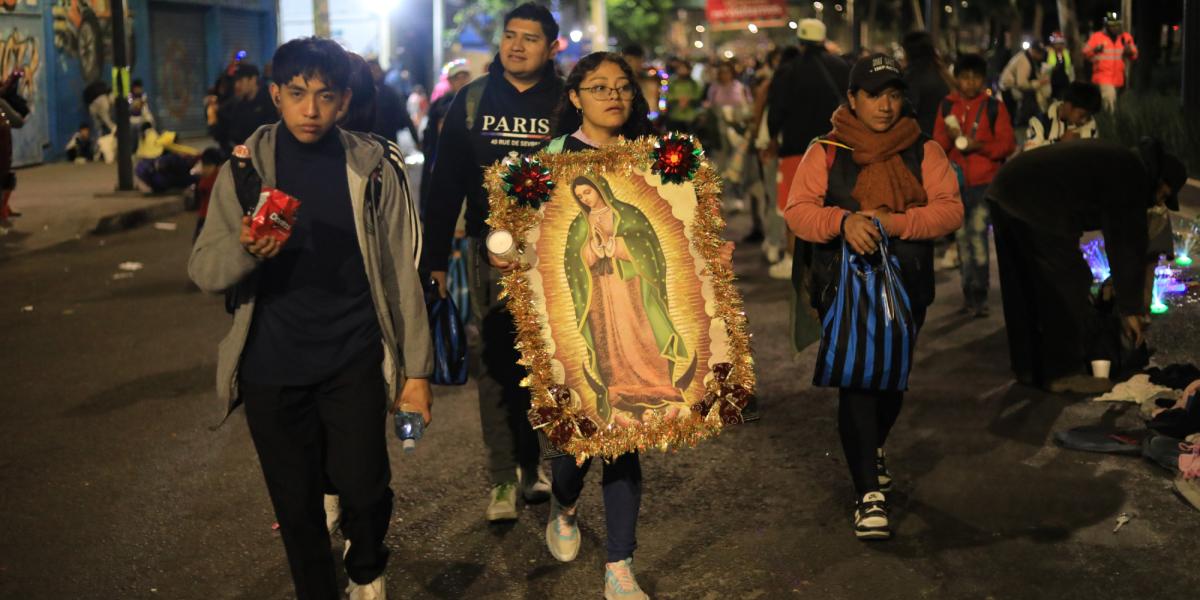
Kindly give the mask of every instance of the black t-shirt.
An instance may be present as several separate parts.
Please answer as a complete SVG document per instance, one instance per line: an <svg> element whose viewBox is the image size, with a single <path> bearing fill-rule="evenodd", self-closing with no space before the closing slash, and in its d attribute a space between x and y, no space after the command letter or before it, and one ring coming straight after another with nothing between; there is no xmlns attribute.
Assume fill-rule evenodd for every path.
<svg viewBox="0 0 1200 600"><path fill-rule="evenodd" d="M328 378L372 344L381 344L381 334L359 245L349 191L345 154L336 128L315 144L302 144L283 126L279 126L276 150L276 186L301 201L292 235L277 256L262 262L256 304L256 310L241 364L241 377L253 383L269 385L310 385Z"/></svg>

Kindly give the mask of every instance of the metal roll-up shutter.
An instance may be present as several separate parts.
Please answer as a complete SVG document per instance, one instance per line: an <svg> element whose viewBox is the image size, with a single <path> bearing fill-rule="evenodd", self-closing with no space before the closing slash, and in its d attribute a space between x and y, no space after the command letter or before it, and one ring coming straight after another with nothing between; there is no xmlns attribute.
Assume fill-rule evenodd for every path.
<svg viewBox="0 0 1200 600"><path fill-rule="evenodd" d="M155 116L160 122L160 128L186 134L204 134L207 129L203 101L209 84L206 80L206 52L205 9L184 5L151 3L150 8L150 25L151 49L154 60L154 72L156 97L152 99Z"/></svg>
<svg viewBox="0 0 1200 600"><path fill-rule="evenodd" d="M246 50L246 60L262 69L263 63L267 58L264 54L263 39L263 17L262 13L223 8L220 14L220 22L222 46L222 58L227 59L240 50Z"/></svg>

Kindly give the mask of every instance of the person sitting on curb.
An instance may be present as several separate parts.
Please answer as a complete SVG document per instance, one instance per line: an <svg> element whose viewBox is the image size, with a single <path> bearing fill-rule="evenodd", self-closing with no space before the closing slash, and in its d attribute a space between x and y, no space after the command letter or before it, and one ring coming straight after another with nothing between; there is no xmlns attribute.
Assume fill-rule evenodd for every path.
<svg viewBox="0 0 1200 600"><path fill-rule="evenodd" d="M72 135L65 148L67 159L78 164L82 164L94 160L96 156L96 146L95 141L91 133L91 127L89 123L83 121L80 125L76 133Z"/></svg>

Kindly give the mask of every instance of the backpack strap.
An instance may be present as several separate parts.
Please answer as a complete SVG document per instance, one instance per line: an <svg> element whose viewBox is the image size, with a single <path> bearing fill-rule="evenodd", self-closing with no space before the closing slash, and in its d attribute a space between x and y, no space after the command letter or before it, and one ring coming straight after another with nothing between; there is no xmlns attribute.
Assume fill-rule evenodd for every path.
<svg viewBox="0 0 1200 600"><path fill-rule="evenodd" d="M985 109L989 122L989 127L993 135L995 135L995 127L998 117L1000 102L993 96L989 95L985 102ZM953 103L949 98L943 98L941 105L941 113L943 118L951 114ZM976 122L977 124L981 114L977 114Z"/></svg>
<svg viewBox="0 0 1200 600"><path fill-rule="evenodd" d="M233 155L228 161L237 199L243 215L252 216L258 205L259 198L262 192L262 178L253 165L249 149L243 145L239 145L233 150ZM224 294L224 304L226 312L230 315L234 315L238 307L243 303L242 299L243 285L239 283L226 290Z"/></svg>
<svg viewBox="0 0 1200 600"><path fill-rule="evenodd" d="M843 144L832 138L818 137L813 140L809 145L818 144L826 146L825 151L825 159L827 171L831 170L836 158L837 149L840 148L853 152L853 148L847 145Z"/></svg>
<svg viewBox="0 0 1200 600"><path fill-rule="evenodd" d="M476 118L483 94L486 89L489 77L488 74L480 77L468 84L465 90L466 127L468 132L472 130Z"/></svg>
<svg viewBox="0 0 1200 600"><path fill-rule="evenodd" d="M995 129L999 111L1000 102L994 96L988 96L986 103L986 110L992 135L995 136Z"/></svg>
<svg viewBox="0 0 1200 600"><path fill-rule="evenodd" d="M372 209L376 210L381 206L383 173L384 169L389 169L393 171L404 195L406 206L407 227L413 232L414 249L414 264L419 265L423 245L421 221L419 212L415 204L403 160L403 155L399 146L393 141L378 135L371 134L372 139L383 146L383 156L371 174L367 200Z"/></svg>
<svg viewBox="0 0 1200 600"><path fill-rule="evenodd" d="M238 201L244 215L250 216L258 205L259 197L262 191L262 179L254 167L247 146L239 145L234 150L233 156L229 160L230 168Z"/></svg>

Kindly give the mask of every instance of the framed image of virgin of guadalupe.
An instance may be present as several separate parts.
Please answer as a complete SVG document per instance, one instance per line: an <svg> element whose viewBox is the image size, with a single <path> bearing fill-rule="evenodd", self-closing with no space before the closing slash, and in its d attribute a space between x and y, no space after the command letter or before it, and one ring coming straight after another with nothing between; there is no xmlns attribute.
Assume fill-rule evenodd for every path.
<svg viewBox="0 0 1200 600"><path fill-rule="evenodd" d="M691 446L718 433L725 425L739 423L755 384L742 301L733 284L732 270L719 258L725 224L720 213L720 181L693 137L672 134L661 138L647 137L585 152L507 158L489 169L485 179L490 201L490 250L522 265L502 278L503 293L515 322L519 350L528 375L522 383L532 391L531 423L557 448L581 461L593 455L608 458L652 447Z"/></svg>

